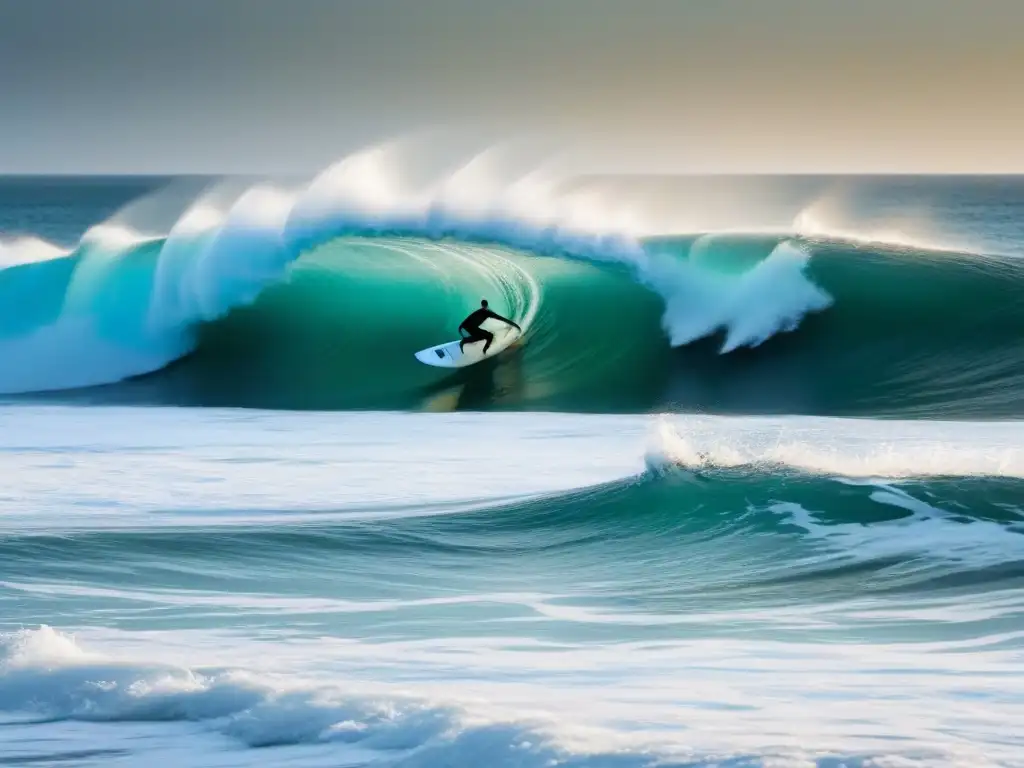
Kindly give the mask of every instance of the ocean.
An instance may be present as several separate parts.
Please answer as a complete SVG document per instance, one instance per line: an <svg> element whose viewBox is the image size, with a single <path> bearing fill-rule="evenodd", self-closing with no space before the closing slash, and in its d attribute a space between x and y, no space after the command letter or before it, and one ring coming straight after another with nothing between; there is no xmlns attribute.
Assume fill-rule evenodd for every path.
<svg viewBox="0 0 1024 768"><path fill-rule="evenodd" d="M43 766L305 766L415 768L570 768L1024 766L1024 177L506 177L473 164L423 181L386 152L350 156L311 179L250 180L189 177L0 178L0 764ZM524 345L457 372L420 365L413 352L457 337L457 323L483 299L525 327Z"/></svg>

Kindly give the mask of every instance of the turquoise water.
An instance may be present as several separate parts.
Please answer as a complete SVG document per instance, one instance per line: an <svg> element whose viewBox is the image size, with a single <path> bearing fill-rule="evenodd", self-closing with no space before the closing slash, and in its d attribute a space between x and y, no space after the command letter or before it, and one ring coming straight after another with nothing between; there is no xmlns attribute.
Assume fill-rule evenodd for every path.
<svg viewBox="0 0 1024 768"><path fill-rule="evenodd" d="M640 768L695 766L1021 766L1024 461L1018 213L1024 213L1024 182L1014 179L860 179L837 205L829 179L620 180L613 198L660 214L641 232L607 214L583 216L556 193L547 220L497 199L471 212L431 197L362 203L331 173L310 184L238 194L191 192L171 205L167 179L6 180L0 190L0 642L0 763L21 764L240 766L250 765ZM523 348L456 374L416 364L412 352L452 338L459 320L483 298L527 327ZM772 207L754 205L743 191L773 183Z"/></svg>
<svg viewBox="0 0 1024 768"><path fill-rule="evenodd" d="M312 185L305 197L257 190L205 224L194 207L171 219L169 234L139 233L117 220L83 234L67 226L66 245L7 240L10 265L0 275L0 352L8 364L0 375L0 392L21 396L60 392L60 397L108 402L287 409L548 410L587 412L685 411L942 418L1017 418L1022 410L1020 270L1006 222L1023 192L1008 181L919 181L917 190L891 182L894 210L926 193L935 199L934 219L957 221L962 233L943 236L956 246L872 240L893 232L872 232L870 210L862 232L823 232L784 180L779 194L794 197L794 218L784 232L705 231L694 234L609 235L512 224L505 218L412 217L401 206L371 216L325 206ZM484 298L529 327L522 351L456 374L424 368L411 354L454 337L458 322Z"/></svg>

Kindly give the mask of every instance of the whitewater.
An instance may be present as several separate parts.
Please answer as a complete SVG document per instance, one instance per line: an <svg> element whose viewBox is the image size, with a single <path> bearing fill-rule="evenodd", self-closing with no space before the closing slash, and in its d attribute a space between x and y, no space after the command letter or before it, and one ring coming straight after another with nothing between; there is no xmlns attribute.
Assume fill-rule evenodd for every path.
<svg viewBox="0 0 1024 768"><path fill-rule="evenodd" d="M6 765L351 766L406 768L679 768L695 766L1024 766L1024 378L1022 279L1024 181L1016 178L584 177L550 165L518 168L492 152L425 171L418 159L386 145L350 156L310 179L0 178L0 762ZM417 364L412 352L448 340L481 298L525 327L525 346L456 373Z"/></svg>

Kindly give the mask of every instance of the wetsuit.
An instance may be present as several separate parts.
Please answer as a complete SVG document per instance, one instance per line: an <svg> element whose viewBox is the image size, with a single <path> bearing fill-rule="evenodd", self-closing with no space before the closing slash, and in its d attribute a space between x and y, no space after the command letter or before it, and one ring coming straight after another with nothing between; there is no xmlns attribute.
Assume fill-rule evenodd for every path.
<svg viewBox="0 0 1024 768"><path fill-rule="evenodd" d="M459 331L466 333L460 342L460 352L466 343L474 343L480 341L486 341L483 352L486 353L494 338L494 334L479 327L486 319L493 318L518 328L518 325L486 308L482 307L471 313L459 326Z"/></svg>

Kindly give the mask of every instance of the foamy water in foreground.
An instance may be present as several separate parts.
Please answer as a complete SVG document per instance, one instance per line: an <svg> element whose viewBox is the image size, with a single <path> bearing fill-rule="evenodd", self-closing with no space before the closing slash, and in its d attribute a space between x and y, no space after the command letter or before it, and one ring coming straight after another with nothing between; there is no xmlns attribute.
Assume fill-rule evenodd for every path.
<svg viewBox="0 0 1024 768"><path fill-rule="evenodd" d="M1023 766L1024 670L1021 563L1024 559L1024 443L1017 423L870 422L833 419L521 414L280 413L237 410L18 406L0 408L0 759L10 764L169 765L455 766L616 768L705 765Z"/></svg>

